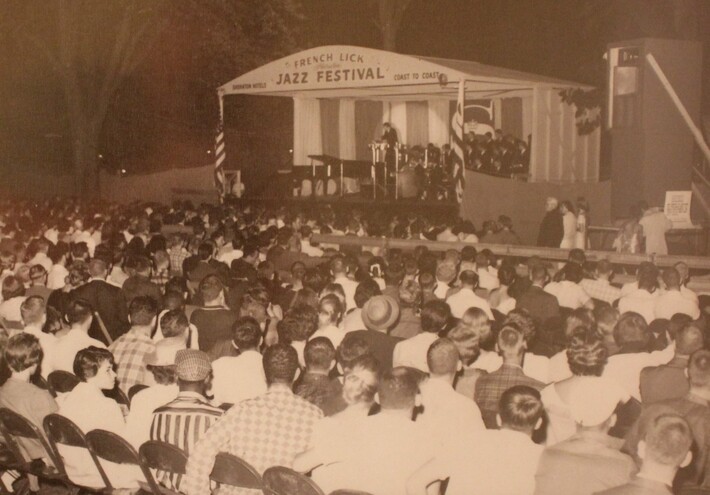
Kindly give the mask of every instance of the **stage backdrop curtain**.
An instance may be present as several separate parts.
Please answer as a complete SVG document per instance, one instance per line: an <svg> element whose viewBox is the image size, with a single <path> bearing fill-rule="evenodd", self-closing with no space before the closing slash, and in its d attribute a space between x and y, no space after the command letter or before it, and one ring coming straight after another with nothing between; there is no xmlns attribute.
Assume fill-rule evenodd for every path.
<svg viewBox="0 0 710 495"><path fill-rule="evenodd" d="M294 165L310 165L308 154L322 154L321 115L319 100L296 97L294 99L294 156L293 154Z"/></svg>
<svg viewBox="0 0 710 495"><path fill-rule="evenodd" d="M339 112L339 157L348 160L356 159L356 142L355 119L355 101L347 99L340 99Z"/></svg>
<svg viewBox="0 0 710 495"><path fill-rule="evenodd" d="M380 101L375 101L357 100L354 105L355 121L355 143L356 159L361 160L372 160L372 154L369 145L372 141L381 137L381 127L384 103Z"/></svg>
<svg viewBox="0 0 710 495"><path fill-rule="evenodd" d="M449 100L432 100L428 102L428 133L429 131L428 141L439 147L450 142L450 127Z"/></svg>
<svg viewBox="0 0 710 495"><path fill-rule="evenodd" d="M340 102L336 99L321 99L320 104L321 127L322 139L322 144L323 154L338 157L340 157L339 115L340 111Z"/></svg>
<svg viewBox="0 0 710 495"><path fill-rule="evenodd" d="M400 143L405 144L409 144L409 138L407 134L407 103L402 101L398 101L389 103L389 118L386 112L383 117L383 122L390 122L393 128L397 133Z"/></svg>
<svg viewBox="0 0 710 495"><path fill-rule="evenodd" d="M406 129L407 143L410 147L419 145L425 147L429 141L429 132L428 105L426 101L411 101L406 103Z"/></svg>
<svg viewBox="0 0 710 495"><path fill-rule="evenodd" d="M516 97L511 98L505 98L501 99L501 129L504 134L509 134L519 139L526 139L523 134L523 109L522 98Z"/></svg>

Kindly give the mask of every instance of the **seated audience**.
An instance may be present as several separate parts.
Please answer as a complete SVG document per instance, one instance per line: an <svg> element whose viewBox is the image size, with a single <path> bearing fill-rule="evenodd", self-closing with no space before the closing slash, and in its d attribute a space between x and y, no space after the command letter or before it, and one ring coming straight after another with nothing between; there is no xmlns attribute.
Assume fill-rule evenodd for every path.
<svg viewBox="0 0 710 495"><path fill-rule="evenodd" d="M681 292L681 278L679 272L673 267L668 267L663 270L662 276L665 286L665 290L654 300L654 314L656 319L660 319L664 318L670 320L671 317L677 313L686 314L696 321L700 316L700 310L697 302L684 296Z"/></svg>
<svg viewBox="0 0 710 495"><path fill-rule="evenodd" d="M42 349L42 357L40 369L40 373L42 377L46 378L53 369L51 367L51 360L54 353L54 348L57 342L57 338L52 334L44 332L42 329L47 319L45 301L41 296L30 296L22 303L21 308L22 321L24 326L22 332L33 335L37 338Z"/></svg>
<svg viewBox="0 0 710 495"><path fill-rule="evenodd" d="M330 416L340 410L340 400L342 393L342 386L338 379L330 377L330 373L336 365L336 351L331 341L324 337L311 338L306 345L304 355L306 365L305 370L296 381L293 389L295 394L317 406L322 410L325 416Z"/></svg>
<svg viewBox="0 0 710 495"><path fill-rule="evenodd" d="M332 344L334 348L338 347L345 336L345 333L339 326L341 322L343 313L343 307L341 301L333 294L328 294L321 298L319 305L318 322L318 328L310 337L310 339L321 337L327 338Z"/></svg>
<svg viewBox="0 0 710 495"><path fill-rule="evenodd" d="M561 281L554 281L546 285L544 289L547 293L554 295L557 299L560 307L572 309L573 310L582 307L590 309L594 309L594 304L591 298L585 291L580 284L583 279L583 269L579 264L568 262L559 273L561 277Z"/></svg>
<svg viewBox="0 0 710 495"><path fill-rule="evenodd" d="M269 388L267 392L255 398L236 404L198 441L189 457L186 474L180 488L188 495L206 495L211 492L209 478L216 454L220 452L233 453L247 462L261 473L270 466L292 466L294 458L308 447L315 422L322 417L322 410L293 394L291 390L298 366L297 352L289 345L278 343L266 349L263 359L264 370Z"/></svg>
<svg viewBox="0 0 710 495"><path fill-rule="evenodd" d="M190 321L197 328L199 336L199 349L208 353L213 346L222 340L231 338L231 329L237 318L237 314L226 306L224 292L224 286L217 275L212 274L204 277L199 283L199 292L203 302L203 306L194 310L190 317Z"/></svg>
<svg viewBox="0 0 710 495"><path fill-rule="evenodd" d="M590 297L599 301L605 302L611 305L620 297L621 293L620 289L611 285L610 281L614 273L612 264L607 259L602 259L597 262L594 267L594 278L584 278L579 284L582 288Z"/></svg>
<svg viewBox="0 0 710 495"><path fill-rule="evenodd" d="M470 270L465 270L460 273L459 279L461 283L461 289L445 298L451 309L452 316L460 319L468 308L475 307L482 309L490 320L494 320L490 307L487 301L474 292L479 283L479 279L478 274Z"/></svg>
<svg viewBox="0 0 710 495"><path fill-rule="evenodd" d="M93 316L93 312L92 308L87 301L81 300L75 300L69 303L65 317L70 326L69 330L62 336L58 340L54 349L51 361L49 367L53 370L62 370L72 373L74 369L75 356L81 350L91 346L105 349L106 347L101 341L91 338L88 334L92 324Z"/></svg>
<svg viewBox="0 0 710 495"><path fill-rule="evenodd" d="M427 354L429 347L437 338L440 332L445 330L451 317L449 306L445 302L438 300L434 300L424 304L421 313L421 333L411 337L396 344L394 348L392 362L395 367L402 366L406 366L418 369L425 373L428 372L427 358Z"/></svg>

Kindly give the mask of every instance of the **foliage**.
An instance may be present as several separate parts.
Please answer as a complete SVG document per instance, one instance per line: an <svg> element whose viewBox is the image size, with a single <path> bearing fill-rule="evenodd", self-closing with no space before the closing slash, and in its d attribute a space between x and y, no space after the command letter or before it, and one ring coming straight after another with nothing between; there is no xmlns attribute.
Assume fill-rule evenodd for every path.
<svg viewBox="0 0 710 495"><path fill-rule="evenodd" d="M578 88L574 89L570 89L562 90L559 95L563 102L576 107L575 115L577 130L579 135L586 135L590 134L601 125L601 109L604 98L604 92L598 89L587 91Z"/></svg>

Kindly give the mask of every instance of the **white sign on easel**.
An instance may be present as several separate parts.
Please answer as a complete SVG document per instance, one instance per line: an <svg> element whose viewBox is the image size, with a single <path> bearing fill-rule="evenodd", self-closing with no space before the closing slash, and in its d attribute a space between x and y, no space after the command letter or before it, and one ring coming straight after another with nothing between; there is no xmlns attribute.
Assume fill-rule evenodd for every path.
<svg viewBox="0 0 710 495"><path fill-rule="evenodd" d="M664 208L664 212L667 218L671 220L674 228L688 228L693 226L690 217L690 208L692 195L692 191L667 191L666 194Z"/></svg>

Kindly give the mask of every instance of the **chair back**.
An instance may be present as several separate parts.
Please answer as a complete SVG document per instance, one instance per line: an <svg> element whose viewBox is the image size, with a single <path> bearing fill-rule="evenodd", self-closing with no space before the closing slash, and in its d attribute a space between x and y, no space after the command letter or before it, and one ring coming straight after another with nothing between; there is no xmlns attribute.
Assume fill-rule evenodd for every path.
<svg viewBox="0 0 710 495"><path fill-rule="evenodd" d="M128 409L130 409L130 400L126 395L121 389L117 383L112 390L104 390L103 393L105 397L110 398L116 401L119 405L124 406Z"/></svg>
<svg viewBox="0 0 710 495"><path fill-rule="evenodd" d="M135 394L144 389L148 388L148 386L143 384L136 384L131 387L128 391L128 399L130 402L135 395Z"/></svg>
<svg viewBox="0 0 710 495"><path fill-rule="evenodd" d="M151 492L155 495L161 495L161 491L150 471L141 461L140 457L131 444L117 434L105 430L98 429L90 431L86 435L86 439L90 448L98 458L117 464L126 464L139 466L150 488ZM106 483L108 488L113 488L110 483Z"/></svg>
<svg viewBox="0 0 710 495"><path fill-rule="evenodd" d="M60 469L65 472L63 461L58 445L63 445L86 449L93 461L104 483L108 485L108 478L95 454L89 446L88 442L82 430L73 422L69 419L58 414L50 414L45 417L43 424L45 433L54 452L59 464L55 464Z"/></svg>
<svg viewBox="0 0 710 495"><path fill-rule="evenodd" d="M355 490L342 489L338 489L338 490L332 492L328 495L373 495L368 492L366 492Z"/></svg>
<svg viewBox="0 0 710 495"><path fill-rule="evenodd" d="M25 417L6 408L0 408L0 430L5 438L9 448L16 459L20 460L24 458L23 452L19 447L17 440L18 437L36 441L40 444L53 464L63 473L63 468L57 463L55 453L47 441L40 429ZM24 459L28 462L32 461L32 459Z"/></svg>
<svg viewBox="0 0 710 495"><path fill-rule="evenodd" d="M36 373L30 377L30 382L41 389L49 391L49 387L47 381L38 373Z"/></svg>
<svg viewBox="0 0 710 495"><path fill-rule="evenodd" d="M286 467L276 466L267 469L263 474L263 482L266 489L271 495L324 495L324 492L319 488L315 482L306 476Z"/></svg>
<svg viewBox="0 0 710 495"><path fill-rule="evenodd" d="M142 462L149 468L184 475L186 471L186 466L188 458L187 454L181 449L174 445L165 442L150 440L141 445L139 451L139 456Z"/></svg>
<svg viewBox="0 0 710 495"><path fill-rule="evenodd" d="M57 370L49 373L47 380L50 392L56 397L58 393L67 393L74 389L79 382L80 384L80 379L73 374L62 370Z"/></svg>
<svg viewBox="0 0 710 495"><path fill-rule="evenodd" d="M263 490L263 482L261 476L256 469L245 461L234 455L223 452L219 452L216 456L210 479L219 485L223 484L238 487Z"/></svg>

